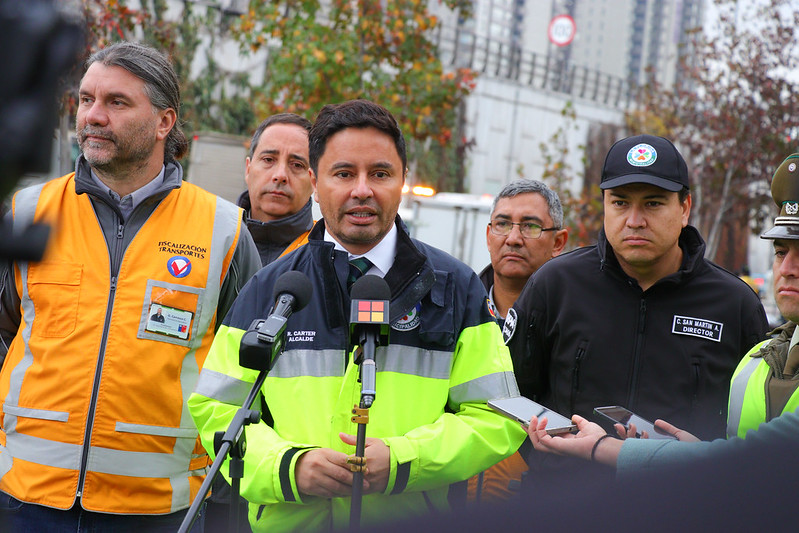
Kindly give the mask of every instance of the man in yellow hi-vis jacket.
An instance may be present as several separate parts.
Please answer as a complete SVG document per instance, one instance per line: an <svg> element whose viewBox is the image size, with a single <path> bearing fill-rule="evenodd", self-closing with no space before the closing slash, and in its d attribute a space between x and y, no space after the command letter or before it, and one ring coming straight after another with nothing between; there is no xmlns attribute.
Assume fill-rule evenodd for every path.
<svg viewBox="0 0 799 533"><path fill-rule="evenodd" d="M761 238L772 239L774 248L773 277L775 299L782 316L789 321L772 332L776 337L755 346L742 360L732 377L728 414L727 436L745 436L746 432L786 412L795 411L799 406L799 338L796 325L799 320L799 154L792 154L779 166L773 177L771 188L773 199L781 211L772 228L763 234Z"/></svg>
<svg viewBox="0 0 799 533"><path fill-rule="evenodd" d="M381 276L390 288L390 345L376 348L376 397L369 414L361 521L366 525L449 509L453 501L465 497L465 480L514 452L526 435L519 424L492 411L486 404L487 399L518 394L509 354L487 306L485 290L474 271L443 252L411 238L397 214L406 170L405 141L393 116L376 103L358 100L323 107L310 133L310 158L316 197L324 217L312 229L308 244L262 269L238 297L219 332L188 405L207 448L213 449L213 433L226 428L258 374L239 365L239 342L254 319L268 316L276 279L289 269L306 273L314 289L309 305L288 317L285 351L277 358L261 390L267 411L261 414L265 421L248 427L242 494L250 502L249 517L254 531L316 531L340 529L348 526L353 477L346 460L354 451L356 425L350 418L359 398L358 365L354 364L348 337L350 260L368 259L365 273Z"/></svg>

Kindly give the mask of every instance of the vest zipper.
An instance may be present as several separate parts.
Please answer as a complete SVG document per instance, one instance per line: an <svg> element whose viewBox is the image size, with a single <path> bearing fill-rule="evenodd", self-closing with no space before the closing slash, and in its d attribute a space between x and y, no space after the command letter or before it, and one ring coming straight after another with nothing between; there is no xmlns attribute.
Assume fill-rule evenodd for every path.
<svg viewBox="0 0 799 533"><path fill-rule="evenodd" d="M120 267L123 251L124 224L120 223L117 228L117 233L112 256L110 286L100 348L98 354L90 404L87 416L80 468L79 481L77 491L77 498L82 497L86 474L88 457L89 452L96 406L104 359L104 354L108 337L108 331L110 324L118 279L117 275Z"/></svg>

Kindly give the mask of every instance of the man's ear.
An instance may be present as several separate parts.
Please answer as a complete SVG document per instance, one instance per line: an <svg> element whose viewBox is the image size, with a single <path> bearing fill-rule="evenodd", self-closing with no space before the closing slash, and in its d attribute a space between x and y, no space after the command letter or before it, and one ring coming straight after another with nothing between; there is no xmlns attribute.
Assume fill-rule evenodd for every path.
<svg viewBox="0 0 799 533"><path fill-rule="evenodd" d="M249 185L249 172L251 163L251 159L248 155L245 160L245 184Z"/></svg>
<svg viewBox="0 0 799 533"><path fill-rule="evenodd" d="M158 111L159 121L156 132L156 136L157 140L165 140L176 123L177 118L175 110L171 108Z"/></svg>
<svg viewBox="0 0 799 533"><path fill-rule="evenodd" d="M554 246L552 252L552 257L556 257L562 253L564 249L568 239L568 228L564 228L555 232Z"/></svg>
<svg viewBox="0 0 799 533"><path fill-rule="evenodd" d="M682 203L682 226L687 227L690 216L690 213L692 205L692 197L690 192Z"/></svg>

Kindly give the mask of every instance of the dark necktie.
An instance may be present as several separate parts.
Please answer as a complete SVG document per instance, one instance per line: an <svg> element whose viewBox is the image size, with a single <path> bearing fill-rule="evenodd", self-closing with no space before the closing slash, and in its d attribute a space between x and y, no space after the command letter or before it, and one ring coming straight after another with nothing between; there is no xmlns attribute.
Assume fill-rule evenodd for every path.
<svg viewBox="0 0 799 533"><path fill-rule="evenodd" d="M364 257L360 257L349 261L349 272L347 282L347 288L350 290L354 282L369 270L372 265L371 261Z"/></svg>

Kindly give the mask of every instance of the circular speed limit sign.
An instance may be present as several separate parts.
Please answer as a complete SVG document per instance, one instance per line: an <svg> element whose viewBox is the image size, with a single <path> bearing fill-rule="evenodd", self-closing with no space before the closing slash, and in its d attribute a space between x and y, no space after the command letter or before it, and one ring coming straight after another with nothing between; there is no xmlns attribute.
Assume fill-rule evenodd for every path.
<svg viewBox="0 0 799 533"><path fill-rule="evenodd" d="M558 15L551 20L548 29L548 36L550 41L557 46L566 46L570 44L574 38L576 31L576 25L574 19L568 15Z"/></svg>

